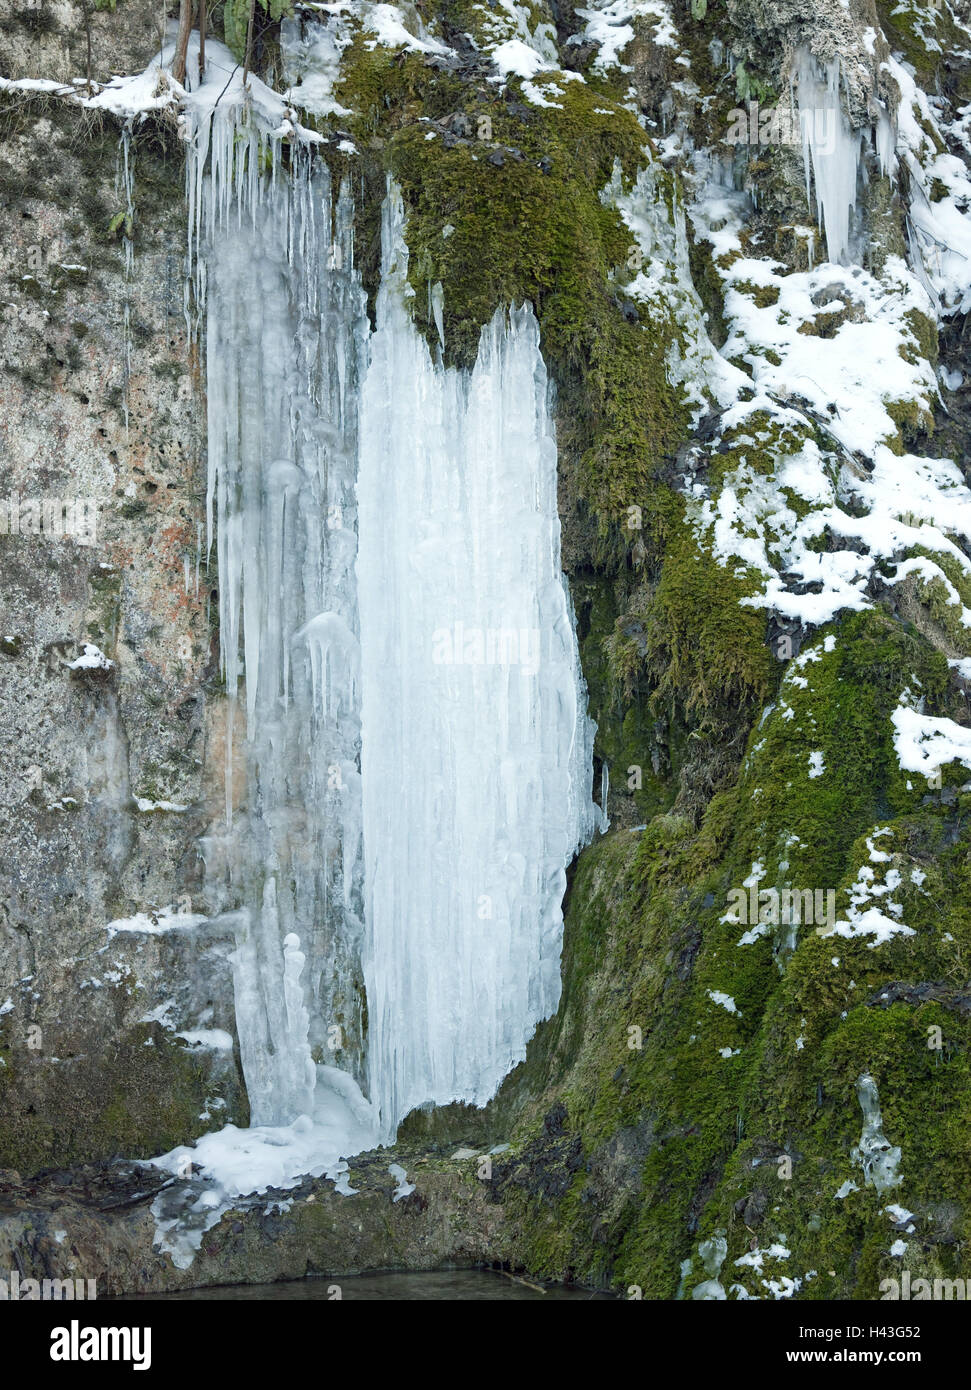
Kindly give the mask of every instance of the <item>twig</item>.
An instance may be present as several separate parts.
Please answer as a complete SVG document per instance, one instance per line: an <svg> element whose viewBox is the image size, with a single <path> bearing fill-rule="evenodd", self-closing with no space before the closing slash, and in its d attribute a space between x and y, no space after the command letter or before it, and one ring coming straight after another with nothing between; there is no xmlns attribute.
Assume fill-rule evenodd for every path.
<svg viewBox="0 0 971 1390"><path fill-rule="evenodd" d="M544 1287L504 1270L499 1270L500 1273L512 1281L541 1293L545 1295L547 1291Z"/></svg>
<svg viewBox="0 0 971 1390"><path fill-rule="evenodd" d="M250 6L247 30L243 84L245 88L247 82L252 60L253 34L255 19L255 14L256 0L250 0Z"/></svg>
<svg viewBox="0 0 971 1390"><path fill-rule="evenodd" d="M90 22L90 10L86 4L83 10L85 24L87 56L86 77L86 83L88 95L90 96L92 85L92 56Z"/></svg>
<svg viewBox="0 0 971 1390"><path fill-rule="evenodd" d="M192 0L180 0L180 7L179 26L172 68L172 75L174 80L181 85L185 84L187 50L191 25L192 9Z"/></svg>

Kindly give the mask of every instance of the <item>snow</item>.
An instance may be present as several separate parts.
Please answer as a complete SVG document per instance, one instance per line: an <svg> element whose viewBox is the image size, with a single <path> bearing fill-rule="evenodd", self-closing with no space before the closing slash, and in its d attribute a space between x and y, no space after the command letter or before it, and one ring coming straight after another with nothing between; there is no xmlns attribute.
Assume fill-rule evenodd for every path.
<svg viewBox="0 0 971 1390"><path fill-rule="evenodd" d="M412 34L406 27L402 13L396 6L383 3L364 8L363 16L365 28L376 36L375 41L370 41L365 45L372 48L379 45L428 54L448 55L451 51L446 45L428 35L419 20L419 35Z"/></svg>
<svg viewBox="0 0 971 1390"><path fill-rule="evenodd" d="M664 0L610 0L610 2L575 11L577 18L586 22L586 27L577 41L596 44L599 50L593 64L593 72L604 75L613 67L619 67L622 72L628 72L632 69L621 62L622 52L635 36L634 19L646 20L652 29L653 42L660 47L677 47L679 35L673 21L670 5Z"/></svg>
<svg viewBox="0 0 971 1390"><path fill-rule="evenodd" d="M489 0L489 7L479 4L474 6L480 41L472 40L483 53L490 56L497 70L495 82L502 83L510 77L518 77L523 80L523 92L538 105L556 105L544 99L528 81L540 72L553 73L560 67L555 26L543 20L536 22L529 6L512 0ZM571 77L582 81L581 75L556 73L558 77Z"/></svg>
<svg viewBox="0 0 971 1390"><path fill-rule="evenodd" d="M740 1012L737 1007L733 998L724 992L708 990L707 995L713 1002L721 1006L728 1012L740 1016Z"/></svg>
<svg viewBox="0 0 971 1390"><path fill-rule="evenodd" d="M894 745L901 770L920 773L929 778L943 767L956 761L971 769L971 728L959 725L954 720L926 715L904 703L900 703L890 716L894 727Z"/></svg>
<svg viewBox="0 0 971 1390"><path fill-rule="evenodd" d="M541 70L550 66L540 53L519 39L509 39L492 51L492 58L503 77L515 75L525 79L531 79Z"/></svg>
<svg viewBox="0 0 971 1390"><path fill-rule="evenodd" d="M168 907L155 912L142 912L128 918L112 920L106 927L109 937L119 933L161 934L174 930L188 930L209 920L203 915L184 912L172 907Z"/></svg>
<svg viewBox="0 0 971 1390"><path fill-rule="evenodd" d="M223 1029L197 1029L177 1032L176 1036L182 1038L193 1048L225 1052L231 1052L234 1045L232 1035Z"/></svg>
<svg viewBox="0 0 971 1390"><path fill-rule="evenodd" d="M825 623L842 610L868 607L878 559L899 560L900 551L915 545L948 554L970 573L971 564L952 536L971 537L971 494L954 462L894 452L897 428L887 408L890 402L908 401L929 414L937 389L930 366L915 355L907 314L929 308L924 292L900 260L888 258L881 282L858 268L851 273L829 264L804 273L777 274L771 263L740 255L725 273L726 305L732 328L722 352L751 370L756 395L726 411L721 429L734 432L742 460L728 471L718 497L703 496L693 505L695 525L725 564L743 560L759 585L745 602L809 624ZM797 331L820 311L819 300L825 308L854 305L853 313L821 347L818 337ZM750 440L753 448L766 447L776 456L771 477L747 462L744 445ZM758 307L747 286L760 283L779 292L776 302ZM810 431L821 422L836 448L824 453ZM889 572L889 583L899 583L920 566L904 564ZM811 543L827 530L838 540L838 548L816 548ZM859 467L859 458L870 459L869 470Z"/></svg>
<svg viewBox="0 0 971 1390"><path fill-rule="evenodd" d="M891 863L893 857L873 844L876 837L893 833L888 828L881 828L873 831L866 841L870 861L859 868L856 880L849 889L850 901L846 918L835 921L827 935L838 935L848 939L872 937L867 943L872 950L897 936L915 935L914 931L902 921L903 907L889 896L900 886L901 878L899 870L881 868ZM884 875L882 883L872 865L880 867Z"/></svg>
<svg viewBox="0 0 971 1390"><path fill-rule="evenodd" d="M904 1226L912 1220L914 1213L899 1204L887 1204L882 1210L890 1215L894 1222L899 1226Z"/></svg>
<svg viewBox="0 0 971 1390"><path fill-rule="evenodd" d="M75 670L111 670L114 666L114 662L107 658L104 654L94 643L84 643L82 655L68 664L68 669Z"/></svg>
<svg viewBox="0 0 971 1390"><path fill-rule="evenodd" d="M388 1166L388 1171L396 1180L397 1185L393 1194L392 1200L396 1203L409 1195L416 1190L415 1184L408 1182L406 1171L401 1165L395 1163Z"/></svg>
<svg viewBox="0 0 971 1390"><path fill-rule="evenodd" d="M749 874L743 881L743 886L747 888L755 887L765 875L766 871L764 864L760 861L754 861Z"/></svg>
<svg viewBox="0 0 971 1390"><path fill-rule="evenodd" d="M869 607L876 587L933 571L900 559L916 546L950 556L967 574L971 569L965 550L971 531L971 497L961 470L950 459L920 458L903 451L891 408L902 406L929 420L938 399L939 385L912 329L917 314L932 319L940 301L940 287L929 278L919 257L912 269L898 256L888 256L878 276L856 265L840 267L831 261L793 273L767 256L759 257L742 235L751 213L744 196L725 183L722 168L700 151L691 162L689 211L697 236L709 243L723 285L728 336L720 355L744 374L746 400L738 389L705 452L737 449L740 461L725 471L718 490L696 480L686 486L690 516L699 534L727 567L744 563L751 592L745 602L810 626L826 622L842 611ZM856 160L847 153L839 84L833 72L821 74L804 58L810 82L822 82L832 116L832 156L817 148L823 184L833 174L828 205L852 206L848 178L835 178L836 164L845 170ZM904 116L900 149L912 137L925 164L937 151L917 124L910 133ZM971 203L970 185L955 192L955 205ZM772 467L747 455L747 445L771 458ZM934 125L934 111L924 97L921 118ZM824 146L824 119L813 135ZM971 282L971 262L965 265L965 285ZM971 221L961 212L966 235Z"/></svg>
<svg viewBox="0 0 971 1390"><path fill-rule="evenodd" d="M20 79L8 79L0 77L0 91L19 92L31 92L58 95L74 95L75 90L72 86L63 84L53 80L47 79L24 78Z"/></svg>
<svg viewBox="0 0 971 1390"><path fill-rule="evenodd" d="M734 1263L738 1268L747 1266L757 1270L762 1270L764 1259L782 1260L790 1257L791 1251L784 1245L778 1242L774 1242L765 1248L757 1248L736 1259Z"/></svg>
<svg viewBox="0 0 971 1390"><path fill-rule="evenodd" d="M171 1019L171 1015L176 1006L175 1000L170 998L161 1002L138 1020L142 1023L156 1023L170 1031L174 1031L174 1026ZM88 981L93 987L101 987L101 982L96 980Z"/></svg>
<svg viewBox="0 0 971 1390"><path fill-rule="evenodd" d="M625 188L619 163L615 164L611 181L601 193L601 202L616 209L631 233L634 242L641 252L642 264L635 278L623 287L625 296L646 306L655 316L667 315L683 329L686 358L682 359L673 336L666 364L669 383L678 389L685 404L692 408L696 421L709 410L709 393L724 406L735 400L748 378L714 349L707 332L702 305L691 278L686 220L680 201L669 208L661 191L662 170L645 148L646 163L629 190Z"/></svg>
<svg viewBox="0 0 971 1390"><path fill-rule="evenodd" d="M174 45L169 45L160 52L142 73L129 76L112 78L100 93L84 100L82 104L92 109L107 111L119 117L130 118L171 107L184 99L186 89L172 78L170 70L174 55ZM207 45L207 64L209 60L209 45ZM214 44L214 49L223 46ZM214 54L217 64L219 58Z"/></svg>
<svg viewBox="0 0 971 1390"><path fill-rule="evenodd" d="M342 55L353 39L351 25L342 13L344 5L325 7L331 12L320 15L321 22L283 18L280 29L280 48L286 86L284 97L312 114L322 116L345 116L351 113L333 97L333 89L339 78L339 68Z"/></svg>

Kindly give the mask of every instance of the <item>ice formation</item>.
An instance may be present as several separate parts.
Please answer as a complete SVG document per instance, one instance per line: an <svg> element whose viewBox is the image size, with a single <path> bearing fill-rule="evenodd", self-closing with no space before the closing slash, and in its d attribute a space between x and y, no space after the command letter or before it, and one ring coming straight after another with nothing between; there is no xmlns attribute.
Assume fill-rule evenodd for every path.
<svg viewBox="0 0 971 1390"><path fill-rule="evenodd" d="M209 431L208 524L218 555L221 661L226 684L225 812L204 840L208 890L218 917L237 939L233 959L238 1034L254 1129L200 1144L195 1158L227 1193L237 1186L239 1145L270 1146L276 1182L306 1171L308 1151L324 1171L338 1173L338 1158L392 1135L414 1105L458 1099L483 1104L522 1056L537 1023L557 1008L565 868L601 820L592 796L592 741L570 600L560 565L555 444L537 322L528 306L498 313L484 331L472 373L444 369L410 322L401 196L390 188L384 211L383 276L373 337L353 256L353 209L348 188L333 189L326 164L258 86L248 98L237 83L217 105L207 81L187 98L190 247L197 293L205 302ZM295 134L285 169L281 139Z"/></svg>
<svg viewBox="0 0 971 1390"><path fill-rule="evenodd" d="M357 410L367 331L364 295L353 267L352 207L347 189L333 190L326 166L297 145L290 170L259 176L260 156L279 147L264 138L254 117L232 107L196 111L189 177L205 272L209 441L208 520L217 540L222 664L227 689L226 824L213 830L204 845L210 892L238 929L234 971L240 1047L254 1125L281 1125L314 1112L318 1062L325 1057L361 1076L360 955L363 866L358 762L360 693L355 576Z"/></svg>
<svg viewBox="0 0 971 1390"><path fill-rule="evenodd" d="M901 1181L900 1169L901 1148L891 1145L883 1132L877 1087L873 1077L864 1073L857 1080L857 1093L863 1116L863 1129L858 1148L853 1149L851 1157L863 1167L866 1183L872 1184L880 1194L900 1185Z"/></svg>
<svg viewBox="0 0 971 1390"><path fill-rule="evenodd" d="M382 285L362 406L358 580L362 639L363 723L362 751L367 935L366 966L371 1094L386 1136L414 1105L455 1100L484 1103L524 1051L535 1025L557 1007L565 869L578 845L593 833L598 813L592 799L592 725L588 719L570 604L560 568L555 449L537 321L528 307L498 313L482 331L477 362L470 376L438 366L410 320L401 198L392 187L384 208Z"/></svg>
<svg viewBox="0 0 971 1390"><path fill-rule="evenodd" d="M862 135L851 127L841 99L841 74L839 58L834 58L821 70L819 63L806 49L800 49L796 56L794 74L802 137L807 199L810 195L810 172L814 184L818 220L826 235L829 260L835 263L846 262L849 250L851 213L855 207L862 149Z"/></svg>

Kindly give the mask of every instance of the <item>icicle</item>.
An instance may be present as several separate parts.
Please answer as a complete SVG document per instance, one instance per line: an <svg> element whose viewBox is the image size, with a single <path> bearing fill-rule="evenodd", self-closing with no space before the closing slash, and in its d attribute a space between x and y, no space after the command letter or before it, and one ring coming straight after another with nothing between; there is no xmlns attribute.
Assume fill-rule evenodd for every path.
<svg viewBox="0 0 971 1390"><path fill-rule="evenodd" d="M217 544L221 661L226 685L226 825L214 828L205 843L207 883L219 911L241 910L241 927L233 960L240 1049L254 1124L288 1124L317 1105L312 1056L364 1078L360 958L363 900L359 773L360 691L355 577L357 413L367 334L366 299L353 263L345 194L338 199L337 234L347 254L340 269L327 265L334 215L327 166L296 150L288 178L272 179L278 144L264 142L253 122L217 108L194 132L188 187L197 191L191 232L196 289L206 292L208 430L207 545Z"/></svg>
<svg viewBox="0 0 971 1390"><path fill-rule="evenodd" d="M254 1125L283 1125L309 1113L329 1123L348 1104L358 1133L371 1111L353 1083L364 1078L362 973L369 1017L367 1073L386 1137L410 1108L425 1101L487 1100L557 1004L566 870L575 851L606 821L592 797L592 740L569 593L561 570L555 444L538 325L528 306L498 313L483 330L475 370L463 374L434 363L405 306L411 293L400 193L391 187L384 207L378 329L368 370L366 298L353 263L353 206L344 184L334 204L327 166L295 148L288 177L276 177L280 143L264 139L246 112L215 109L190 131L190 273L206 307L208 427L207 544L218 556L221 666L226 681L226 818L203 843L213 911L237 924L233 964L241 1055ZM443 338L444 306L432 287L432 313Z"/></svg>
<svg viewBox="0 0 971 1390"><path fill-rule="evenodd" d="M839 59L834 58L821 73L817 60L805 49L799 49L794 62L793 73L802 137L807 202L811 203L811 175L815 188L818 223L825 230L829 260L836 263L843 263L848 255L851 213L855 210L862 149L862 133L852 130L841 99L841 77Z"/></svg>
<svg viewBox="0 0 971 1390"><path fill-rule="evenodd" d="M445 344L444 327L444 295L442 283L438 281L429 286L430 314L434 321L439 339L440 346L444 349Z"/></svg>
<svg viewBox="0 0 971 1390"><path fill-rule="evenodd" d="M895 180L897 167L896 146L896 132L890 115L881 102L874 131L874 140L882 176Z"/></svg>
<svg viewBox="0 0 971 1390"><path fill-rule="evenodd" d="M116 162L115 191L116 197L124 197L124 210L122 224L122 241L124 253L123 348L124 353L123 370L122 397L126 445L129 441L129 427L130 423L129 404L131 365L130 290L134 259L133 223L134 217L134 154L131 144L131 120L124 124L119 142L118 158Z"/></svg>

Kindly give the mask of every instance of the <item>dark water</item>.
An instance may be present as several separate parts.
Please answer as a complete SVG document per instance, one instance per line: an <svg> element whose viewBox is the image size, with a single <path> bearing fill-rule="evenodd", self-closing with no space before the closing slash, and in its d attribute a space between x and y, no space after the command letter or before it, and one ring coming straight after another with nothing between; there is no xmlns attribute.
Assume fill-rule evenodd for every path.
<svg viewBox="0 0 971 1390"><path fill-rule="evenodd" d="M610 1299L609 1295L556 1285L543 1288L535 1281L522 1282L496 1271L482 1270L444 1270L426 1273L405 1272L319 1278L259 1285L225 1286L192 1290L160 1296L165 1301L235 1300L281 1301L294 1300L327 1301L339 1297L344 1301L356 1299L414 1301L549 1300L574 1299L597 1300Z"/></svg>

